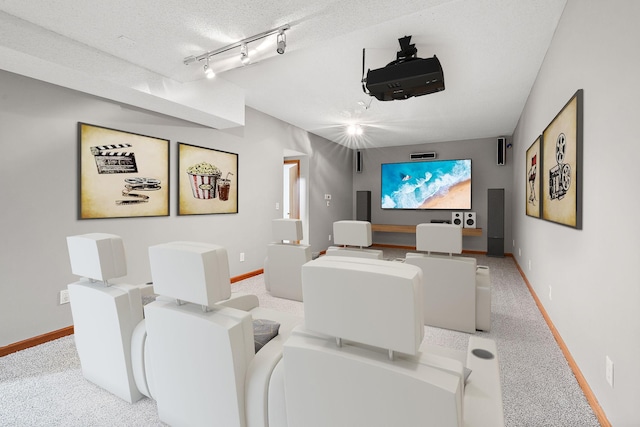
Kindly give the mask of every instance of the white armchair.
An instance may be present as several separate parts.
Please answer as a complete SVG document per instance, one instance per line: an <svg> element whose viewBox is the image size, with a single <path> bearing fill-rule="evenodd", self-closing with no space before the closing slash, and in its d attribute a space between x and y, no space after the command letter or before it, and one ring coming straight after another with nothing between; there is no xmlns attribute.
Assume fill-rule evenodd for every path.
<svg viewBox="0 0 640 427"><path fill-rule="evenodd" d="M269 244L267 248L267 257L264 263L264 276L265 286L272 296L294 300L302 301L301 266L312 259L310 246L296 243L302 239L302 222L298 219L274 219L272 223L273 237L278 242Z"/></svg>
<svg viewBox="0 0 640 427"><path fill-rule="evenodd" d="M475 258L453 256L462 252L462 227L450 224L418 224L416 231L416 249L428 253L407 253L405 262L419 267L423 270L424 302L424 323L428 325L472 333L478 330L490 331L491 321L491 299L489 267L477 266Z"/></svg>
<svg viewBox="0 0 640 427"><path fill-rule="evenodd" d="M421 269L411 265L374 260L339 257L323 257L305 264L303 271L305 325L295 328L285 345L284 356L273 374L271 388L285 395L287 426L391 426L436 425L440 427L488 426L503 426L502 398L495 342L471 336L467 353L422 344L424 333L423 319ZM490 359L482 359L476 356L478 349L486 351ZM279 427L285 425L272 423L270 427Z"/></svg>
<svg viewBox="0 0 640 427"><path fill-rule="evenodd" d="M79 281L68 285L70 302L74 325L74 337L84 377L90 381L131 403L140 399L143 395L136 385L134 371L140 367L135 365L140 359L132 358L132 338L136 327L143 319L142 295L152 291L152 286L135 286L124 284L109 284L110 280L121 278L127 274L126 262L123 241L119 236L103 233L92 233L88 234L66 237L72 273L82 277Z"/></svg>
<svg viewBox="0 0 640 427"><path fill-rule="evenodd" d="M154 288L159 297L145 307L148 348L148 367L161 420L171 425L209 425L240 426L267 426L269 414L282 412L283 401L269 400L269 384L272 372L282 355L282 345L293 327L301 323L302 319L287 314L261 308L250 304L255 295L229 299L231 294L227 254L224 248L210 244L191 242L172 242L150 247L149 252ZM280 323L279 334L255 353L252 320L265 319Z"/></svg>
<svg viewBox="0 0 640 427"><path fill-rule="evenodd" d="M374 259L383 259L383 250L367 249L372 243L372 237L371 224L366 221L343 220L334 222L333 227L333 240L335 245L344 245L342 246L330 246L326 252L326 256L339 256L354 257Z"/></svg>

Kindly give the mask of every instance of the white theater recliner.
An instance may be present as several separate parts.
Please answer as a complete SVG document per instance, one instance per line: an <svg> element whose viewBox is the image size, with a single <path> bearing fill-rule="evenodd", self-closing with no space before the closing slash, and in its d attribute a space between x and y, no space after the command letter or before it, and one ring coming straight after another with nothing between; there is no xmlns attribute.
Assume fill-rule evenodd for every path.
<svg viewBox="0 0 640 427"><path fill-rule="evenodd" d="M333 222L333 240L335 245L344 245L342 246L330 246L326 251L326 256L340 256L364 258L375 259L383 259L383 250L367 249L372 243L372 238L371 223L367 221L345 220Z"/></svg>
<svg viewBox="0 0 640 427"><path fill-rule="evenodd" d="M276 419L284 413L284 401L269 398L269 385L272 372L282 356L282 345L294 327L302 322L300 318L284 313L257 307L257 297L248 294L243 298L229 299L231 295L227 253L224 248L211 244L192 242L172 242L150 247L149 252L154 288L159 297L145 307L147 339L147 369L152 373L153 393L161 420L171 425L243 427L266 427L270 416ZM253 321L260 319L280 323L279 333L256 353L254 349Z"/></svg>
<svg viewBox="0 0 640 427"><path fill-rule="evenodd" d="M477 266L476 259L471 257L453 256L462 252L462 227L452 224L426 223L416 226L416 249L428 253L407 253L405 262L419 267L423 270L424 302L424 324L432 326L472 333L478 330L489 331L491 326L491 292L489 267Z"/></svg>
<svg viewBox="0 0 640 427"><path fill-rule="evenodd" d="M285 394L287 427L365 426L369 427L412 426L465 427L482 426L500 427L504 425L499 371L495 342L471 335L466 353L422 343L424 332L423 319L421 269L401 263L343 257L323 257L305 264L303 271L305 324L294 329L285 345L283 358L275 370L270 386L272 395ZM285 424L272 423L269 427L284 427Z"/></svg>
<svg viewBox="0 0 640 427"><path fill-rule="evenodd" d="M139 365L142 361L140 357L132 356L132 341L135 329L143 319L142 296L154 293L151 285L134 286L125 284L109 284L110 280L121 278L127 274L127 269L123 241L119 236L105 233L92 233L88 234L66 237L72 273L82 277L79 281L68 285L71 309L74 325L74 337L84 377L88 380L131 403L144 397L135 382L135 370L144 369Z"/></svg>
<svg viewBox="0 0 640 427"><path fill-rule="evenodd" d="M272 296L298 301L302 301L301 266L312 259L311 246L295 243L303 239L302 222L298 219L274 219L272 222L273 238L278 242L269 244L267 248L267 257L264 264L264 276L265 286Z"/></svg>

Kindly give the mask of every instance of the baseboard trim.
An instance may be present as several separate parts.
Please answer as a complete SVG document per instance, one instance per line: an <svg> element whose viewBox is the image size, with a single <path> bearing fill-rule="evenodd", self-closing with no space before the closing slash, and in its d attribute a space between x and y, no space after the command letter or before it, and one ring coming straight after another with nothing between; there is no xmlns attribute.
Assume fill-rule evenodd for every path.
<svg viewBox="0 0 640 427"><path fill-rule="evenodd" d="M559 346L588 402L602 427L612 427L597 399L580 370L559 333L555 327L544 307L514 256L514 261L518 270L529 290L537 306L549 328Z"/></svg>
<svg viewBox="0 0 640 427"><path fill-rule="evenodd" d="M74 334L74 328L73 325L47 333L5 346L0 348L0 357L35 346L70 335ZM260 269L237 276L231 278L229 282L234 283L263 273L262 269Z"/></svg>
<svg viewBox="0 0 640 427"><path fill-rule="evenodd" d="M50 332L5 346L0 348L0 357L35 346L70 335L74 333L74 326L69 326L64 328Z"/></svg>
<svg viewBox="0 0 640 427"><path fill-rule="evenodd" d="M258 275L263 274L263 269L261 269L250 272L237 276L231 278L230 281L231 283L235 283Z"/></svg>

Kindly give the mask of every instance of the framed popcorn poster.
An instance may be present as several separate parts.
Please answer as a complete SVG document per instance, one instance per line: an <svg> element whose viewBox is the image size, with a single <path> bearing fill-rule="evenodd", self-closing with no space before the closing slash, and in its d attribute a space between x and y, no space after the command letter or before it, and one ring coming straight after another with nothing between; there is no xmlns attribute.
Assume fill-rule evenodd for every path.
<svg viewBox="0 0 640 427"><path fill-rule="evenodd" d="M178 215L238 213L238 154L182 143L178 143Z"/></svg>
<svg viewBox="0 0 640 427"><path fill-rule="evenodd" d="M79 143L79 218L84 219L169 216L169 140L132 133L84 123L78 123Z"/></svg>
<svg viewBox="0 0 640 427"><path fill-rule="evenodd" d="M542 167L542 218L546 220L578 229L582 229L582 167L583 137L582 133L583 125L583 90L579 89L572 97L551 122L543 132Z"/></svg>
<svg viewBox="0 0 640 427"><path fill-rule="evenodd" d="M541 195L540 191L541 187L541 179L540 168L542 167L541 162L540 150L542 143L542 136L539 136L526 151L526 166L525 170L526 174L526 215L538 218L540 217L541 207Z"/></svg>

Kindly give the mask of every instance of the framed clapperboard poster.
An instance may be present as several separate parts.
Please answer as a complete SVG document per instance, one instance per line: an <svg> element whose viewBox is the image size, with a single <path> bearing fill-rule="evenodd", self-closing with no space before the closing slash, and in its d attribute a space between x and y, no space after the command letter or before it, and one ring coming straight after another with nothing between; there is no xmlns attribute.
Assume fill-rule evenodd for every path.
<svg viewBox="0 0 640 427"><path fill-rule="evenodd" d="M84 123L78 123L79 143L79 219L165 216L169 216L169 140L136 134Z"/></svg>

